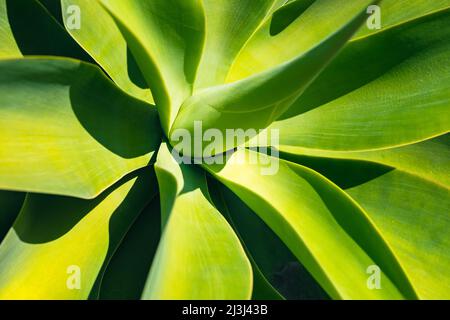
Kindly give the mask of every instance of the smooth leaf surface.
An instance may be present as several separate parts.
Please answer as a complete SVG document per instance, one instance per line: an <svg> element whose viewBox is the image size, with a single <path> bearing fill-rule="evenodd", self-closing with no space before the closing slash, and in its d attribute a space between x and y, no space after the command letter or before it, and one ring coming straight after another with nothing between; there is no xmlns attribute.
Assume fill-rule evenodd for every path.
<svg viewBox="0 0 450 320"><path fill-rule="evenodd" d="M280 130L280 145L322 150L351 151L381 149L417 142L449 132L450 114L449 108L450 94L450 53L449 46L450 28L448 22L450 12L446 10L352 42L280 120L274 123L271 128Z"/></svg>
<svg viewBox="0 0 450 320"><path fill-rule="evenodd" d="M301 93L335 55L359 27L365 19L365 11L361 12L363 2L367 4L370 1L361 1L357 7L359 11L354 8L352 16L342 24L338 24L337 31L327 35L320 43L315 43L301 54L288 61L268 70L232 83L203 90L185 101L175 121L173 129L186 129L193 134L195 130L195 121L200 120L205 129L215 128L224 132L229 128L261 129L267 126L286 110L292 100ZM189 155L202 156L191 151Z"/></svg>
<svg viewBox="0 0 450 320"><path fill-rule="evenodd" d="M81 48L65 31L63 27L55 19L41 3L36 0L0 0L0 59L9 58L16 58L28 55L43 55L62 56L76 58L85 61L91 61L90 57Z"/></svg>
<svg viewBox="0 0 450 320"><path fill-rule="evenodd" d="M252 300L283 300L284 298L272 285L269 281L267 276L263 272L253 256L253 255L243 238L243 234L239 231L230 214L230 207L229 202L226 202L224 195L224 187L218 182L212 179L208 184L212 201L214 205L224 216L238 237L252 266L253 278Z"/></svg>
<svg viewBox="0 0 450 320"><path fill-rule="evenodd" d="M160 148L155 166L161 193L163 229L163 233L143 294L143 299L249 299L252 291L252 272L250 264L237 237L225 219L210 202L205 175L199 168L186 165L178 166L165 143ZM170 183L176 184L171 188L162 186ZM172 176L171 181L166 177Z"/></svg>
<svg viewBox="0 0 450 320"><path fill-rule="evenodd" d="M35 58L36 59L0 60L0 189L5 189L74 196L84 198L93 198L122 177L132 171L147 165L160 141L159 123L155 111L146 104L127 95L114 86L96 67L79 61L63 59Z"/></svg>
<svg viewBox="0 0 450 320"><path fill-rule="evenodd" d="M64 21L66 29L72 36L92 57L108 74L118 86L126 92L140 99L152 103L153 99L147 84L144 79L132 55L125 39L113 19L100 4L97 0L61 0L61 4ZM71 10L74 6L78 6L80 11L80 29L74 28L72 26L73 19L77 18Z"/></svg>
<svg viewBox="0 0 450 320"><path fill-rule="evenodd" d="M306 53L334 34L351 20L361 11L365 12L367 7L376 1L358 0L354 1L338 0L298 0L289 2L275 11L273 16L265 20L247 42L234 62L227 78L227 82L234 82L278 66ZM285 24L282 29L280 22ZM296 73L301 76L301 71Z"/></svg>
<svg viewBox="0 0 450 320"><path fill-rule="evenodd" d="M450 190L446 188L399 170L395 170L356 187L346 190L354 199L364 207L394 251L420 299L449 299L450 285L448 278L450 263L450 240L448 236L450 221L449 213L450 203Z"/></svg>
<svg viewBox="0 0 450 320"><path fill-rule="evenodd" d="M247 206L235 195L228 189L216 181L210 189L215 204L224 215L233 227L240 238L245 248L252 265L254 272L254 282L253 299L273 299L281 296L287 299L324 299L328 298L327 294L321 288L274 232ZM257 275L261 278L257 282Z"/></svg>
<svg viewBox="0 0 450 320"><path fill-rule="evenodd" d="M435 13L427 15L425 11L420 15L400 22L396 25L376 30L364 37L352 39L337 57L311 85L280 119L289 118L316 108L352 92L377 79L418 52L444 39L449 27L445 27L446 9L442 8ZM399 8L391 14L399 16L412 7L416 8L411 2L402 12L398 12ZM363 25L360 30L366 30L367 26ZM382 14L388 14L385 9ZM444 25L443 29L438 25Z"/></svg>
<svg viewBox="0 0 450 320"><path fill-rule="evenodd" d="M14 38L8 18L8 14L6 4L6 0L0 0L0 58L9 57L20 57L21 53L19 48Z"/></svg>
<svg viewBox="0 0 450 320"><path fill-rule="evenodd" d="M184 99L191 94L194 81L204 41L204 13L200 0L176 0L154 1L128 0L101 0L101 2L115 18L149 85L156 103L158 107L164 132L167 134Z"/></svg>
<svg viewBox="0 0 450 320"><path fill-rule="evenodd" d="M238 53L269 12L271 8L275 6L277 1L271 0L203 0L203 4L205 13L205 43L195 85L196 90L224 83L230 67Z"/></svg>
<svg viewBox="0 0 450 320"><path fill-rule="evenodd" d="M379 3L381 18L380 20L381 24L381 29L376 29L372 30L363 26L355 36L355 39L362 37L364 37L395 26L418 18L423 16L428 15L446 8L450 7L450 0L436 0L432 1L424 0L416 0L412 1L408 0L383 0Z"/></svg>
<svg viewBox="0 0 450 320"><path fill-rule="evenodd" d="M135 175L117 184L94 200L86 200L57 196L28 194L17 220L0 247L0 298L5 299L87 299L104 263L108 261L138 214L147 204L156 187L153 170L148 167L137 176ZM71 287L79 283L79 288Z"/></svg>
<svg viewBox="0 0 450 320"><path fill-rule="evenodd" d="M363 152L343 152L325 151L293 147L285 146L280 146L280 150L288 153L282 156L295 162L303 161L309 158L309 165L313 164L317 160L330 162L334 159L349 160L358 160L367 161L380 164L406 172L417 176L448 188L450 187L450 178L448 174L450 171L450 164L448 160L450 157L450 145L449 134L422 142L397 148Z"/></svg>
<svg viewBox="0 0 450 320"><path fill-rule="evenodd" d="M364 211L341 190L318 174L307 168L283 161L279 162L279 170L275 175L269 176L260 175L261 166L250 162L252 151L240 150L224 165L207 166L208 170L228 187L265 221L268 226L278 235L332 298L355 299L379 299L383 298L398 299L404 297L414 298L415 294L393 254ZM369 290L366 283L367 278L366 269L373 264L379 265L383 273L384 285L382 290ZM265 160L274 165L275 158Z"/></svg>

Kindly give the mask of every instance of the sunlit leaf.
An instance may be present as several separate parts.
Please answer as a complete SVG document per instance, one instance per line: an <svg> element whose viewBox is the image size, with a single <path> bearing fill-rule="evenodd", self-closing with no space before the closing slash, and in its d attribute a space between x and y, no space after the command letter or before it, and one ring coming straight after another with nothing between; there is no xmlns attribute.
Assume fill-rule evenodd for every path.
<svg viewBox="0 0 450 320"><path fill-rule="evenodd" d="M357 1L357 5L350 5L345 22L340 21L341 17L337 19L340 23L334 26L335 32L324 33L323 38L310 44L301 54L295 55L289 60L265 71L238 81L224 85L208 88L196 94L185 101L175 121L173 129L186 129L194 135L196 122L201 120L204 129L217 129L224 133L230 128L257 129L263 129L285 111L295 97L301 94L310 83L339 51L364 21L366 13L360 9L372 1ZM192 149L189 155L200 157ZM315 3L328 2L324 0ZM335 23L333 15L331 21Z"/></svg>
<svg viewBox="0 0 450 320"><path fill-rule="evenodd" d="M361 204L373 220L383 236L389 243L417 293L420 299L450 299L450 284L446 279L450 262L450 241L448 234L450 223L449 211L450 205L450 190L425 180L399 170L395 170L370 181L347 190L350 195Z"/></svg>
<svg viewBox="0 0 450 320"><path fill-rule="evenodd" d="M5 189L75 196L83 198L92 198L128 173L148 164L160 141L160 134L156 112L146 104L127 95L114 86L96 67L74 60L41 58L37 59L0 60L0 188Z"/></svg>
<svg viewBox="0 0 450 320"><path fill-rule="evenodd" d="M325 165L330 165L337 163L335 159L339 159L341 163L357 160L380 164L386 166L388 170L394 168L413 174L435 183L448 187L450 187L450 178L448 174L450 170L450 146L449 135L445 135L419 143L396 148L381 150L361 152L342 152L318 150L285 146L280 146L280 150L286 152L282 157L304 164L313 168L316 164L320 166L319 162ZM350 176L347 175L347 170L341 168L343 174L345 179L350 180Z"/></svg>
<svg viewBox="0 0 450 320"><path fill-rule="evenodd" d="M63 28L39 1L35 0L0 0L0 59L17 57L21 57L25 55L47 55L71 57L87 61L91 61L90 57L86 54L76 42L67 34Z"/></svg>
<svg viewBox="0 0 450 320"><path fill-rule="evenodd" d="M339 56L297 101L280 121L275 122L271 128L280 130L280 145L324 150L349 151L379 149L413 143L446 133L450 130L450 80L450 42L445 40L450 37L449 9L406 23L368 37L351 42Z"/></svg>
<svg viewBox="0 0 450 320"><path fill-rule="evenodd" d="M254 272L254 280L253 299L279 299L280 296L289 299L324 299L328 297L324 291L298 261L292 253L265 223L235 195L221 184L216 182L211 190L214 202L219 209L227 218L233 226L237 234L239 235L251 262Z"/></svg>
<svg viewBox="0 0 450 320"><path fill-rule="evenodd" d="M119 183L105 192L94 200L85 200L58 196L28 195L17 220L0 247L0 299L87 299L99 273L101 274L103 264L108 261L137 215L147 204L155 187L154 174L152 168L147 168L138 175Z"/></svg>
<svg viewBox="0 0 450 320"><path fill-rule="evenodd" d="M143 295L143 299L247 299L251 297L252 283L252 277L251 266L237 237L225 219L210 202L205 175L200 169L185 165L179 166L172 157L166 144L162 144L158 154L158 158L155 167L161 192L163 232L160 242ZM173 188L163 187L163 185L174 184ZM172 175L172 179L167 178Z"/></svg>
<svg viewBox="0 0 450 320"><path fill-rule="evenodd" d="M153 99L146 83L128 47L127 43L113 19L98 2L97 0L61 0L61 7L65 24L67 30L73 37L99 64L108 74L113 79L117 85L128 93L142 100L153 103ZM79 19L79 28L75 28L73 19ZM72 9L77 6L79 7L79 12Z"/></svg>
<svg viewBox="0 0 450 320"><path fill-rule="evenodd" d="M196 90L224 83L230 67L241 49L250 37L255 31L271 9L276 6L279 1L269 0L203 0L206 21L205 24L206 38L205 43L195 85Z"/></svg>
<svg viewBox="0 0 450 320"><path fill-rule="evenodd" d="M211 165L206 167L210 172L227 186L264 220L267 225L278 235L332 298L375 299L387 298L394 299L416 296L408 280L386 243L363 210L340 189L313 171L304 167L261 155L270 166L280 166L274 175L261 175L261 163L255 163L250 156L257 156L253 151L241 150L233 155L226 165ZM381 290L370 290L366 283L367 278L366 269L372 265L379 265L383 273L384 285Z"/></svg>
<svg viewBox="0 0 450 320"><path fill-rule="evenodd" d="M204 40L204 15L200 0L143 1L139 0L101 0L101 2L115 18L149 85L159 110L164 131L168 133L180 106L185 98L191 94Z"/></svg>

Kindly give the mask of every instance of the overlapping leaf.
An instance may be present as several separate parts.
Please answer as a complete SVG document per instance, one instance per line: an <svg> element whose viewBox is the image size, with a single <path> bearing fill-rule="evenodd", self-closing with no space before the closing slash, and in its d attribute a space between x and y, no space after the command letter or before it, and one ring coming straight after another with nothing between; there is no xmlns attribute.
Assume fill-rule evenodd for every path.
<svg viewBox="0 0 450 320"><path fill-rule="evenodd" d="M258 129L264 128L277 118L279 114L283 113L295 97L301 93L335 55L359 27L366 17L365 8L370 1L357 1L356 5L348 2L342 4L346 9L347 18L344 23L341 16L336 20L329 16L334 24L333 32L324 33L322 38L311 43L302 53L295 55L289 60L274 67L236 82L203 90L185 101L175 121L173 129L187 129L190 133L195 133L195 120L201 120L205 129L214 128L224 132L229 128ZM316 1L319 8L326 5L329 1ZM190 155L201 156L192 150Z"/></svg>
<svg viewBox="0 0 450 320"><path fill-rule="evenodd" d="M412 284L420 299L449 299L450 285L447 279L450 262L450 241L448 235L450 224L449 210L450 206L450 193L448 189L416 176L396 170L346 191L364 207L394 251Z"/></svg>
<svg viewBox="0 0 450 320"><path fill-rule="evenodd" d="M341 186L363 207L374 222L384 239L388 242L410 280L419 298L426 299L441 299L448 298L448 283L442 280L442 276L448 273L449 257L449 244L445 230L448 226L449 188L448 173L450 169L448 159L449 148L448 135L427 141L399 148L368 152L329 152L323 151L308 153L312 150L295 151L299 153L311 154L315 157L302 155L297 156L285 155L290 159L319 170ZM388 167L377 167L378 163Z"/></svg>
<svg viewBox="0 0 450 320"><path fill-rule="evenodd" d="M65 25L67 30L74 38L102 67L120 88L132 95L147 102L153 102L153 99L146 83L128 47L127 43L113 19L99 3L97 0L61 0L62 9ZM78 29L73 26L74 19L79 19L80 24ZM73 8L78 8L79 11L73 11ZM79 16L75 15L79 12Z"/></svg>
<svg viewBox="0 0 450 320"><path fill-rule="evenodd" d="M184 99L191 94L194 81L204 41L204 13L200 0L176 0L154 1L126 0L101 0L101 2L108 10L116 20L145 78L149 84L154 98L159 110L164 131L168 133L171 125Z"/></svg>
<svg viewBox="0 0 450 320"><path fill-rule="evenodd" d="M261 175L262 164L251 161L252 151L240 150L235 153L225 165L211 165L206 167L211 173L226 185L263 219L266 223L284 242L327 292L333 298L356 298L363 299L416 297L409 282L394 256L370 220L357 204L338 188L313 171L297 165L281 161L276 175L267 176ZM379 265L383 272L384 285L382 290L370 290L366 282L367 278L366 269L372 265ZM271 166L277 166L277 159L259 155Z"/></svg>
<svg viewBox="0 0 450 320"><path fill-rule="evenodd" d="M450 47L449 8L444 10L351 42L341 54L280 120L273 124L272 129L280 129L281 145L327 150L344 151L378 149L392 147L424 140L450 131L450 87L449 83L450 71Z"/></svg>
<svg viewBox="0 0 450 320"><path fill-rule="evenodd" d="M0 0L0 58L14 58L21 57L25 55L47 55L71 57L90 62L90 58L65 31L63 27L57 22L40 2L36 0Z"/></svg>
<svg viewBox="0 0 450 320"><path fill-rule="evenodd" d="M93 198L129 172L147 165L160 141L160 133L156 112L146 104L127 95L114 86L96 67L74 60L38 58L39 59L0 60L0 188L4 189L68 195L84 198Z"/></svg>
<svg viewBox="0 0 450 320"><path fill-rule="evenodd" d="M138 175L134 175L112 187L94 200L84 200L65 197L28 194L17 220L0 247L0 299L87 299L99 274L102 275L102 266L106 264L138 214L146 205L155 191L156 184L152 168L147 168Z"/></svg>
<svg viewBox="0 0 450 320"><path fill-rule="evenodd" d="M329 297L298 261L284 244L264 222L234 194L220 183L211 181L212 185L210 189L215 204L228 220L241 240L246 250L248 256L252 264L254 276L253 299L280 299L280 297L288 299L325 299Z"/></svg>
<svg viewBox="0 0 450 320"><path fill-rule="evenodd" d="M0 191L0 244L7 233L13 224L20 210L24 200L25 194L18 192Z"/></svg>
<svg viewBox="0 0 450 320"><path fill-rule="evenodd" d="M426 15L430 15L435 12L439 11L450 6L450 0L436 0L432 1L424 0L416 0L412 1L408 0L383 0L379 3L380 11L380 20L381 24L379 29L370 29L365 27L361 28L355 36L355 39L367 36L395 26L418 18Z"/></svg>
<svg viewBox="0 0 450 320"><path fill-rule="evenodd" d="M366 161L372 163L377 163L388 167L397 169L417 176L443 186L450 187L449 167L450 149L449 135L445 135L419 143L391 149L360 152L337 152L285 146L280 146L280 150L287 152L282 157L310 166L318 165L325 162L331 165L335 159L352 161L353 160Z"/></svg>
<svg viewBox="0 0 450 320"><path fill-rule="evenodd" d="M407 298L449 298L448 272L450 243L446 236L449 222L448 134L432 139L450 131L450 49L449 0L381 1L382 29L370 30L363 25L367 6L378 1L318 0L157 0L61 0L61 13L58 4L34 0L0 0L0 189L33 192L28 194L10 191L0 191L0 242L21 208L19 216L0 247L0 297L43 299L132 298L158 299L217 299L280 298L272 275L293 257L275 242L281 239L332 298L396 299ZM161 139L156 111L151 108L150 86L153 92L167 137L175 129L187 129L194 134L194 120L202 120L204 129L264 128L277 119L270 129L280 129L282 156L317 170L343 188L346 192L310 168L239 149L226 165L207 165L206 169L245 202L248 208L233 195L211 202L204 172L198 167L176 164L166 144L161 145L156 166L162 213L155 202L142 211L157 192L151 167L126 175L149 164ZM78 61L59 58L21 58L27 55L60 55L89 61L91 56L126 94L105 77L98 67ZM367 266L381 266L381 291L367 288ZM69 28L67 12L71 4L81 7L81 29ZM280 169L273 175L264 175L265 165L232 161L253 156ZM71 290L71 272L80 270L81 288ZM228 191L218 184L213 189L220 197ZM265 241L277 251L270 260ZM301 284L316 286L309 278ZM154 258L157 241L162 229L162 235ZM250 218L255 213L265 222Z"/></svg>
<svg viewBox="0 0 450 320"><path fill-rule="evenodd" d="M205 46L203 50L195 85L197 90L224 83L230 67L240 50L255 31L271 9L276 6L277 1L271 0L204 0L203 3L205 14L206 25Z"/></svg>
<svg viewBox="0 0 450 320"><path fill-rule="evenodd" d="M136 300L140 299L160 237L161 231L159 197L154 197L150 204L141 212L139 216L133 224L109 263L102 278L99 295L99 299L119 299Z"/></svg>
<svg viewBox="0 0 450 320"><path fill-rule="evenodd" d="M184 165L178 166L165 143L162 143L155 166L161 193L163 233L143 294L143 299L247 299L251 297L252 283L252 277L251 266L237 237L225 219L210 202L205 175L199 168Z"/></svg>

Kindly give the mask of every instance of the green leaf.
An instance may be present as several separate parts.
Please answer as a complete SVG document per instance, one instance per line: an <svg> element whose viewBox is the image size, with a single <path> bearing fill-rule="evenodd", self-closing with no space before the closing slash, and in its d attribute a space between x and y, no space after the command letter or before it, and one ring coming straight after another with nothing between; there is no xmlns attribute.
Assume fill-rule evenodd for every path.
<svg viewBox="0 0 450 320"><path fill-rule="evenodd" d="M227 78L227 82L234 82L278 66L305 54L313 48L321 44L324 40L329 38L354 18L356 14L363 12L364 20L366 19L366 8L377 1L358 0L354 1L338 0L298 0L289 2L275 11L270 19L266 19L247 42L234 62ZM359 21L358 29L363 21ZM298 71L297 75L302 74ZM280 24L284 25L283 29Z"/></svg>
<svg viewBox="0 0 450 320"><path fill-rule="evenodd" d="M176 0L154 1L128 0L100 0L116 20L149 85L156 103L158 107L164 132L168 133L171 126L181 104L191 93L204 41L204 13L200 0Z"/></svg>
<svg viewBox="0 0 450 320"><path fill-rule="evenodd" d="M98 63L108 74L118 86L126 92L138 98L147 102L153 102L153 99L146 83L128 47L127 43L113 19L97 1L89 0L61 0L63 17L66 29L72 36ZM75 16L70 9L77 5L80 9L80 29L71 27L71 22Z"/></svg>
<svg viewBox="0 0 450 320"><path fill-rule="evenodd" d="M442 280L442 275L448 273L450 243L445 236L448 223L449 192L449 134L428 141L399 148L368 152L338 152L302 150L294 150L298 155L287 154L287 158L318 170L342 187L356 200L362 205L393 250L420 298L427 299L448 299L448 284ZM376 164L389 165L384 169L375 168ZM301 154L312 154L314 157L306 156ZM369 161L361 167L362 161Z"/></svg>
<svg viewBox="0 0 450 320"><path fill-rule="evenodd" d="M397 25L383 28L363 38L352 39L338 56L311 85L303 94L280 119L286 119L323 105L362 87L377 79L419 51L426 49L428 45L436 43L440 35L429 37L428 31L433 28L433 20L444 20L443 12L447 10L443 9L427 16L425 11L414 19L403 21ZM402 9L397 8L395 12L383 10L383 17L387 15L402 16L404 12L415 11L407 9L417 8L411 3ZM443 29L436 27L444 35L447 28ZM364 25L361 30L368 29ZM382 4L389 3L383 0ZM423 29L420 33L415 31Z"/></svg>
<svg viewBox="0 0 450 320"><path fill-rule="evenodd" d="M230 223L241 240L249 258L252 263L254 274L254 282L253 299L279 299L283 297L287 299L325 299L329 297L298 261L295 257L278 237L258 216L235 195L228 189L216 181L210 188L212 197L217 207L224 215Z"/></svg>
<svg viewBox="0 0 450 320"><path fill-rule="evenodd" d="M366 17L365 9L362 13L360 8L364 8L363 3L367 5L368 1L358 1L358 5L350 5L352 13L345 22L338 24L337 31L330 34L325 34L321 42L315 42L302 53L291 60L265 71L239 81L206 89L187 99L180 110L172 129L186 129L193 134L196 120L201 120L205 129L215 128L224 132L229 128L258 129L264 128L277 118L279 114L283 113L295 97L300 94L335 55L359 27ZM187 155L202 156L193 152ZM336 25L332 28L336 30Z"/></svg>
<svg viewBox="0 0 450 320"><path fill-rule="evenodd" d="M382 0L379 5L381 14L381 29L376 29L372 30L363 26L355 36L355 39L367 36L396 26L423 16L428 15L446 8L450 7L450 0L435 0L431 1L425 0L416 0L412 1L408 0Z"/></svg>
<svg viewBox="0 0 450 320"><path fill-rule="evenodd" d="M304 167L260 154L260 160L272 166L279 166L276 175L266 176L261 173L262 166L250 160L258 154L248 150L238 150L224 166L219 165L205 166L211 173L228 187L265 221L268 226L278 235L332 298L355 299L386 299L412 298L416 297L407 278L387 245L363 210L349 197L332 183L313 171ZM365 271L372 265L378 265L382 272L383 286L381 290L370 290L367 285L368 276Z"/></svg>
<svg viewBox="0 0 450 320"><path fill-rule="evenodd" d="M5 191L0 191L0 244L3 239L13 224L20 210L23 203L25 197L24 193Z"/></svg>
<svg viewBox="0 0 450 320"><path fill-rule="evenodd" d="M9 57L19 57L22 55L18 46L14 38L14 34L13 33L9 22L7 9L6 4L6 0L0 0L0 58Z"/></svg>
<svg viewBox="0 0 450 320"><path fill-rule="evenodd" d="M270 27L270 36L276 36L287 28L293 23L295 23L296 19L306 11L316 0L292 0L280 6L273 12L273 15L271 16ZM260 45L264 44L262 42Z"/></svg>
<svg viewBox="0 0 450 320"><path fill-rule="evenodd" d="M252 283L252 277L251 266L237 237L225 219L210 202L205 175L199 168L186 165L178 166L164 142L159 150L158 157L155 167L161 192L162 217L164 230L142 297L146 299L246 299L251 297ZM166 186L171 183L175 185L170 188ZM172 179L167 178L171 175Z"/></svg>
<svg viewBox="0 0 450 320"><path fill-rule="evenodd" d="M280 129L280 145L324 150L347 151L357 151L379 149L413 143L437 136L450 131L450 114L449 109L450 93L450 49L448 39L450 35L450 26L448 22L450 10L446 10L386 30L350 43L346 48L279 121L275 122L270 129Z"/></svg>
<svg viewBox="0 0 450 320"><path fill-rule="evenodd" d="M24 55L47 55L71 57L87 61L91 61L90 57L81 48L65 31L63 27L52 16L42 4L35 0L0 0L0 59L21 57Z"/></svg>
<svg viewBox="0 0 450 320"><path fill-rule="evenodd" d="M0 189L4 189L75 196L82 198L93 198L126 174L148 164L161 139L156 111L146 104L123 93L108 80L98 68L80 61L61 59L36 58L36 59L0 60Z"/></svg>
<svg viewBox="0 0 450 320"><path fill-rule="evenodd" d="M304 164L312 168L319 162L331 162L335 159L348 160L358 160L381 164L393 168L412 174L448 188L450 185L450 177L448 173L450 170L450 164L448 160L450 157L450 135L447 134L430 140L397 148L363 152L345 152L327 151L285 146L280 146L280 150L287 153L282 157L292 161ZM359 172L362 174L367 174L367 172ZM347 173L349 171L345 170L343 172Z"/></svg>
<svg viewBox="0 0 450 320"><path fill-rule="evenodd" d="M147 204L155 192L156 186L153 169L147 168L136 175L128 177L114 186L94 200L86 200L57 196L28 194L23 207L13 227L0 247L0 299L84 299L88 297L98 275L102 273L104 263L107 263L128 229L138 214ZM79 289L77 285L77 276L79 276Z"/></svg>
<svg viewBox="0 0 450 320"><path fill-rule="evenodd" d="M423 299L450 299L450 283L446 280L450 270L450 239L447 234L450 227L449 211L450 205L450 190L423 179L398 170L395 170L363 184L347 190L350 195L363 206L380 231L382 235L391 246L400 263L405 271L419 297Z"/></svg>
<svg viewBox="0 0 450 320"><path fill-rule="evenodd" d="M236 225L231 217L229 207L229 201L224 200L224 188L215 180L211 179L208 184L210 195L215 207L223 214L241 242L252 267L253 275L253 281L252 300L283 300L284 298L272 285L255 260L251 251L244 241L243 235L236 227ZM279 260L275 258L272 260Z"/></svg>
<svg viewBox="0 0 450 320"><path fill-rule="evenodd" d="M205 38L205 43L195 85L195 89L197 90L224 83L229 69L235 58L248 39L257 28L277 1L271 0L203 0L206 24L205 29L206 33Z"/></svg>
<svg viewBox="0 0 450 320"><path fill-rule="evenodd" d="M160 237L161 231L159 198L155 197L151 202L140 214L114 254L106 270L101 282L100 299L114 299L139 300L141 296Z"/></svg>

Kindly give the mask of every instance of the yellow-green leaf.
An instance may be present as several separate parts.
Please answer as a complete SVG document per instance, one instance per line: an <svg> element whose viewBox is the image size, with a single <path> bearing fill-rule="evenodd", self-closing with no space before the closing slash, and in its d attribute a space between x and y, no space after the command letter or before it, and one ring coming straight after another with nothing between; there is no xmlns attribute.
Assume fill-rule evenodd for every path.
<svg viewBox="0 0 450 320"><path fill-rule="evenodd" d="M156 111L148 105L120 91L97 67L76 60L41 58L14 60L0 60L0 189L67 195L83 198L93 198L122 177L132 171L147 165L160 142L160 132Z"/></svg>
<svg viewBox="0 0 450 320"><path fill-rule="evenodd" d="M146 299L250 299L252 289L252 273L251 266L237 237L225 219L210 202L205 175L199 168L186 165L177 165L166 144L162 144L158 154L157 162L155 166L161 193L163 221L163 233L142 297ZM172 188L164 187L168 184L174 184ZM171 175L172 179L167 178Z"/></svg>

